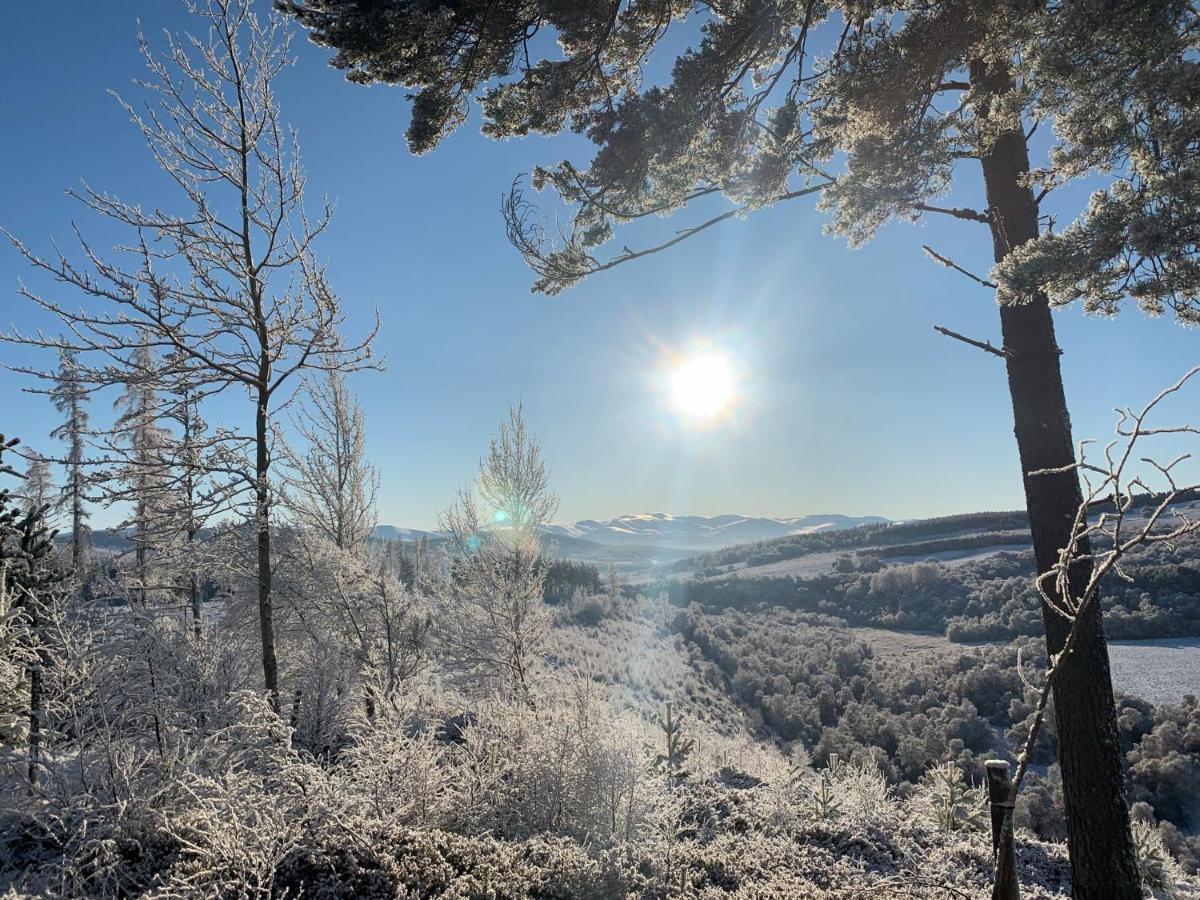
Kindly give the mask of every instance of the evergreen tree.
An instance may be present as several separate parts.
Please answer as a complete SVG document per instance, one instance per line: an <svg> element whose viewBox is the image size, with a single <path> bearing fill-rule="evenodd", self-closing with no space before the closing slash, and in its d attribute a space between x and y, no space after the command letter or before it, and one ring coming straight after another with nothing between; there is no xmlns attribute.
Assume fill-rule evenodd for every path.
<svg viewBox="0 0 1200 900"><path fill-rule="evenodd" d="M140 346L133 355L131 370L116 404L118 416L113 428L122 455L115 477L116 484L108 483L106 494L109 501L128 501L131 515L118 527L128 532L134 545L135 569L134 587L141 606L146 607L150 588L149 557L169 539L172 524L168 516L170 475L165 454L168 437L160 422L161 413L157 373L159 369L154 353L148 346Z"/></svg>
<svg viewBox="0 0 1200 900"><path fill-rule="evenodd" d="M28 688L25 702L28 714L28 777L32 786L38 784L44 735L44 690L45 674L52 661L47 645L47 628L55 603L57 586L63 576L54 563L53 534L46 525L44 517L49 508L15 504L9 488L0 489L0 620L0 644L6 644L11 655L5 658L24 666ZM2 458L18 444L18 439L6 439L0 434L0 475L20 477ZM0 727L6 726L5 714L12 712L20 699L5 695L9 681L0 686Z"/></svg>
<svg viewBox="0 0 1200 900"><path fill-rule="evenodd" d="M69 516L71 527L71 559L76 578L85 579L90 547L90 533L86 525L89 514L87 508L88 475L85 471L85 439L89 424L89 414L87 408L88 392L79 363L77 353L71 349L59 349L59 364L50 396L55 407L64 417L62 423L52 431L50 436L63 442L67 448L63 463L66 479L61 491L58 506Z"/></svg>
<svg viewBox="0 0 1200 900"><path fill-rule="evenodd" d="M35 450L27 453L28 464L19 490L13 496L21 500L25 513L45 509L47 518L53 505L53 498L55 491L49 460Z"/></svg>
<svg viewBox="0 0 1200 900"><path fill-rule="evenodd" d="M694 740L688 737L684 733L680 716L674 709L674 703L668 702L662 715L655 715L655 721L662 732L665 747L654 757L654 768L665 776L669 786L674 786L687 777L688 773L685 768L688 759L694 749Z"/></svg>
<svg viewBox="0 0 1200 900"><path fill-rule="evenodd" d="M1078 299L1088 311L1111 313L1129 296L1152 315L1171 309L1184 323L1200 321L1200 177L1200 87L1195 52L1200 10L1185 0L1066 3L1055 0L949 0L871 4L859 0L707 4L696 0L623 3L357 2L353 0L275 0L304 24L354 82L403 84L414 92L408 147L426 153L467 119L469 99L480 93L485 133L496 138L572 129L598 146L591 164L534 168L533 187L554 189L574 209L568 228L549 236L517 186L503 206L509 236L539 276L534 288L553 294L592 274L673 246L717 223L784 201L814 194L852 245L864 243L888 220L947 215L984 230L996 260L991 279L970 275L999 300L1002 344L966 340L1004 359L1038 571L1049 572L1067 543L1081 498L1051 308ZM1055 695L1074 888L1078 897L1140 897L1122 778L1107 649L1097 602L1088 609ZM722 194L728 206L678 229L659 244L597 256L623 224L711 202ZM700 42L679 55L665 84L643 74L665 33L688 17L701 23ZM1067 228L1052 229L1053 191L1084 178L1105 179ZM978 209L938 205L971 160L982 171L986 200ZM1055 613L1053 598L1042 609L1049 653L1061 650L1073 624ZM1052 149L1036 166L1030 162L1028 134L1041 121L1053 126ZM542 30L556 34L557 50L541 59L529 38ZM1092 564L1081 561L1067 587L1074 594L1086 584ZM935 259L969 275L964 267L930 249Z"/></svg>

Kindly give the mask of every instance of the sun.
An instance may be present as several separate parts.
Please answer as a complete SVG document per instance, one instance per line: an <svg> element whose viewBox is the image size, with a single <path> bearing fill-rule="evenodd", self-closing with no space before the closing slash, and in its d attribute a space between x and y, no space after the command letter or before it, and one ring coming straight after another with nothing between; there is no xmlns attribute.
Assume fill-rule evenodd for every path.
<svg viewBox="0 0 1200 900"><path fill-rule="evenodd" d="M735 376L728 358L723 353L713 350L706 350L683 357L675 362L669 373L669 390L671 406L677 413L692 419L706 421L715 419L727 411L733 402L735 393Z"/></svg>

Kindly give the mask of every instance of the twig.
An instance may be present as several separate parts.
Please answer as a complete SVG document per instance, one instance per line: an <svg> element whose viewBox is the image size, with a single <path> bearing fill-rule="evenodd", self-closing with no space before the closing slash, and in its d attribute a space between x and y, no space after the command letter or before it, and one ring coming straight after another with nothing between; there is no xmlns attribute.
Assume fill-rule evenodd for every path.
<svg viewBox="0 0 1200 900"><path fill-rule="evenodd" d="M1009 358L1010 352L1005 348L998 348L986 341L980 341L970 338L939 325L934 325L934 330L943 335L954 339L975 347L1002 358Z"/></svg>
<svg viewBox="0 0 1200 900"><path fill-rule="evenodd" d="M948 258L940 254L934 250L928 245L922 245L922 249L933 259L937 262L962 274L984 287L991 289L997 288L997 284L988 280L982 278L960 266Z"/></svg>

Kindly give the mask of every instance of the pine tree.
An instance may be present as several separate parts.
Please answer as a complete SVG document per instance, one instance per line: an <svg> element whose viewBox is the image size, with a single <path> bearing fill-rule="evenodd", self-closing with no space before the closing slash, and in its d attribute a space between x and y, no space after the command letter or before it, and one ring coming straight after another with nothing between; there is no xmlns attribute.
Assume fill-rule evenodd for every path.
<svg viewBox="0 0 1200 900"><path fill-rule="evenodd" d="M170 539L172 523L168 519L170 474L165 453L168 437L162 425L157 373L160 369L154 354L148 346L142 346L135 351L123 391L115 403L118 414L113 430L121 456L120 463L107 488L107 499L111 502L128 501L131 509L130 516L117 527L129 533L135 552L135 591L141 606L146 608L150 589L149 559Z"/></svg>
<svg viewBox="0 0 1200 900"><path fill-rule="evenodd" d="M28 719L28 779L35 787L39 779L45 730L44 681L52 659L47 646L47 625L55 604L57 587L63 576L56 566L53 544L54 533L45 524L44 517L49 507L23 508L14 503L9 488L0 489L0 605L4 611L4 631L0 639L8 643L13 654L10 659L24 665L28 683L27 705ZM6 439L0 434L0 475L21 477L4 461L3 456L18 444L17 439ZM0 696L0 704L11 707L15 698ZM20 614L19 630L14 614Z"/></svg>
<svg viewBox="0 0 1200 900"><path fill-rule="evenodd" d="M654 756L654 768L666 776L668 785L674 786L687 777L688 773L685 768L688 759L694 749L694 740L684 734L681 720L672 703L668 701L663 714L655 717L656 722L663 734L664 748Z"/></svg>
<svg viewBox="0 0 1200 900"><path fill-rule="evenodd" d="M50 436L63 442L67 448L63 463L66 479L59 498L59 508L64 509L69 517L71 525L71 561L77 579L85 580L90 548L90 534L86 525L89 514L87 508L88 477L85 468L85 439L89 424L87 405L88 393L79 364L77 353L71 349L60 349L59 364L50 396L55 407L64 417L63 422L51 432Z"/></svg>
<svg viewBox="0 0 1200 900"><path fill-rule="evenodd" d="M200 575L196 550L202 528L211 517L225 510L225 500L236 493L236 488L222 487L211 478L207 465L206 451L212 452L214 445L207 437L207 425L199 415L198 404L192 386L185 380L174 382L174 392L166 414L177 426L178 434L171 447L171 465L176 474L175 499L175 518L182 537L181 562L194 634L199 636L203 627Z"/></svg>

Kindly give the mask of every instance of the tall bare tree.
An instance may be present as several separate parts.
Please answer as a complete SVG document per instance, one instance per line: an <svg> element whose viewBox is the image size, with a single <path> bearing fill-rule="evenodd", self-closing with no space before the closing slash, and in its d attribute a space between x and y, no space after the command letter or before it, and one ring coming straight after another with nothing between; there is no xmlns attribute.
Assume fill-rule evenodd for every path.
<svg viewBox="0 0 1200 900"><path fill-rule="evenodd" d="M198 385L199 399L234 389L249 395L253 430L247 437L248 454L228 454L223 466L239 479L249 495L255 536L258 615L265 686L277 706L279 686L272 604L273 418L287 401L298 377L307 370L347 372L374 365L370 349L379 321L361 341L345 342L340 333L345 316L312 247L331 219L328 203L312 218L305 206L305 180L294 135L285 128L271 84L290 62L288 34L279 19L258 19L249 0L207 0L188 5L202 28L200 35L169 36L161 55L142 37L140 47L151 77L138 83L150 97L141 109L122 101L158 166L180 190L185 209L177 213L129 203L85 185L73 195L97 215L130 229L130 240L106 259L81 236L83 262L74 262L60 251L45 259L14 238L14 242L30 263L91 301L79 308L22 287L23 296L62 319L68 333L53 344L97 359L87 374L98 382L119 382L135 365L130 356L146 348L157 350L170 368L162 374ZM42 338L10 333L10 341L46 344Z"/></svg>

